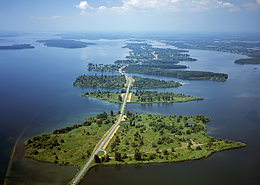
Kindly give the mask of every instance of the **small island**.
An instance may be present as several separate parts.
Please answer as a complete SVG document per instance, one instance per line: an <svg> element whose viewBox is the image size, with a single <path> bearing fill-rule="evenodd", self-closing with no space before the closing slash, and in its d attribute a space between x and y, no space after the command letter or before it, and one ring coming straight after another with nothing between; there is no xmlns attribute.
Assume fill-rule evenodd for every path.
<svg viewBox="0 0 260 185"><path fill-rule="evenodd" d="M13 50L28 49L34 49L35 47L30 44L14 44L11 46L0 46L0 50Z"/></svg>
<svg viewBox="0 0 260 185"><path fill-rule="evenodd" d="M90 45L97 45L94 43L90 43L78 41L72 40L59 39L55 39L53 40L38 40L35 42L44 43L47 47L51 47L66 48L72 49L79 48L84 48Z"/></svg>
<svg viewBox="0 0 260 185"><path fill-rule="evenodd" d="M179 93L175 94L171 92L167 92L147 91L140 91L136 90L135 92L130 93L130 94L127 100L128 103L140 103L144 104L151 103L172 103L181 102L196 101L203 100L203 98L199 98L188 95L181 94ZM97 92L87 92L81 96L86 97L90 97L117 103L123 103L123 100L125 96L125 90L121 90L120 94L117 90L117 92L103 91L98 90Z"/></svg>

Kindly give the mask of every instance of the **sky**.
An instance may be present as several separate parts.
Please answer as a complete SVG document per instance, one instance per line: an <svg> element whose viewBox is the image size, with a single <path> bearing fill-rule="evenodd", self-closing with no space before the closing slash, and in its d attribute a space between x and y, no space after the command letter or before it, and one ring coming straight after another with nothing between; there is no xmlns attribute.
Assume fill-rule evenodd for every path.
<svg viewBox="0 0 260 185"><path fill-rule="evenodd" d="M34 0L0 0L0 31L98 31L103 32L118 31L131 32L160 31L169 32L173 31L200 32L256 32L260 33L260 0L89 0L85 1L71 0L46 0L42 1Z"/></svg>

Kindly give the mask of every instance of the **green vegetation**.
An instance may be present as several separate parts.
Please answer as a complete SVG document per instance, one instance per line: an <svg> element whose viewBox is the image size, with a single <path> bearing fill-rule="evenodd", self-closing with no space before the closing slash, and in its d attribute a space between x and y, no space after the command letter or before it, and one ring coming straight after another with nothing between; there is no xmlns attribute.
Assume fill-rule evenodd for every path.
<svg viewBox="0 0 260 185"><path fill-rule="evenodd" d="M141 91L135 90L137 91L133 92L130 103L170 103L181 102L194 101L203 100L203 98L197 98L189 95L179 94L175 94L171 92L166 92L148 91Z"/></svg>
<svg viewBox="0 0 260 185"><path fill-rule="evenodd" d="M239 148L246 146L244 143L237 142L219 139L218 138L214 139L206 134L206 128L205 124L211 120L203 115L191 116L172 116L144 114L133 114L128 111L127 114L127 120L121 123L121 125L115 136L110 142L106 149L109 156L114 157L108 162L102 162L102 164L130 164L143 163L166 162L176 162L190 160L195 160L207 157L213 153L228 149Z"/></svg>
<svg viewBox="0 0 260 185"><path fill-rule="evenodd" d="M31 49L36 48L30 44L14 44L11 46L0 46L0 50L4 50L15 49Z"/></svg>
<svg viewBox="0 0 260 185"><path fill-rule="evenodd" d="M97 45L94 43L90 43L78 41L72 40L62 40L64 39L57 40L53 39L55 40L38 40L35 42L45 43L43 44L49 47L53 47L66 48L74 49L72 48L84 48L88 46L89 45Z"/></svg>
<svg viewBox="0 0 260 185"><path fill-rule="evenodd" d="M127 103L172 103L179 102L196 101L203 100L203 98L199 98L188 95L180 94L175 94L171 92L167 92L147 91L140 91L136 90L136 91L132 93L131 100L131 101ZM87 92L81 96L86 97L92 97L103 100L106 100L110 102L121 103L123 102L123 97L121 97L125 94L121 94L126 92L123 89L120 94L117 90L117 92L116 93L108 91L101 92L100 90L96 92Z"/></svg>
<svg viewBox="0 0 260 185"><path fill-rule="evenodd" d="M130 56L125 57L128 59L148 60L152 60L155 62L165 61L173 63L177 63L180 61L196 61L196 59L194 59L190 58L188 54L180 54L184 52L189 52L186 50L171 49L169 48L165 49L161 48L153 48L152 45L150 45L146 43L128 43L127 45L122 48L128 48L132 51L129 52Z"/></svg>
<svg viewBox="0 0 260 185"><path fill-rule="evenodd" d="M209 137L206 133L206 128L205 123L208 123L211 119L202 115L193 116L171 115L167 116L157 114L153 115L149 114L134 114L128 111L126 115L126 120L121 122L119 129L106 148L107 155L103 156L95 156L95 163L98 164L102 163L107 165L114 164L128 164L143 163L166 162L176 162L190 160L196 160L210 156L212 153L230 149L239 148L247 146L243 143ZM95 146L102 137L109 129L116 120L116 116L112 110L109 116L106 112L99 114L95 117L86 117L85 121L81 124L59 129L55 129L52 133L34 137L24 143L28 148L25 154L26 157L45 162L57 163L61 165L78 165L81 169L90 156Z"/></svg>
<svg viewBox="0 0 260 185"><path fill-rule="evenodd" d="M260 64L260 49L259 51L260 46L259 42L259 38L255 38L252 34L252 38L248 37L244 37L241 35L235 36L233 35L229 37L204 37L203 39L185 38L187 39L177 40L169 39L164 43L171 45L173 45L179 48L188 49L194 49L207 50L220 51L246 55L253 58L247 59L240 59L235 61L236 64Z"/></svg>
<svg viewBox="0 0 260 185"><path fill-rule="evenodd" d="M168 81L160 80L149 78L144 78L137 76L135 76L131 77L135 80L133 84L133 88L143 89L152 88L162 88L177 87L183 85L178 82L172 81Z"/></svg>
<svg viewBox="0 0 260 185"><path fill-rule="evenodd" d="M119 70L122 66L123 65L111 65L95 64L89 63L88 66L88 70L90 71L94 71L109 72L118 72Z"/></svg>
<svg viewBox="0 0 260 185"><path fill-rule="evenodd" d="M256 57L258 58L254 58L240 59L236 60L235 63L238 64L244 65L245 64L260 64L260 57Z"/></svg>
<svg viewBox="0 0 260 185"><path fill-rule="evenodd" d="M227 74L219 73L208 72L200 71L189 71L171 70L167 70L156 68L148 68L144 66L140 65L130 65L126 67L125 66L124 71L127 73L136 73L153 75L157 75L174 77L183 79L194 80L203 80L222 81L226 81L228 77L228 75Z"/></svg>
<svg viewBox="0 0 260 185"><path fill-rule="evenodd" d="M111 102L119 103L123 103L123 98L121 93L125 93L127 91L123 90L122 89L120 94L118 91L116 93L108 91L103 91L102 93L99 89L97 92L87 92L81 96L86 97L91 97L99 99L104 100Z"/></svg>
<svg viewBox="0 0 260 185"><path fill-rule="evenodd" d="M55 129L52 133L46 134L45 133L40 136L35 136L31 139L30 139L24 143L28 148L26 151L25 156L39 161L46 162L57 163L61 165L77 165L81 168L86 162L90 157L93 150L96 145L115 122L117 119L117 115L113 114L113 115L104 112L99 114L95 117L86 117L84 122L80 124L76 124L70 127Z"/></svg>
<svg viewBox="0 0 260 185"><path fill-rule="evenodd" d="M76 79L73 83L74 86L88 87L95 88L99 87L102 88L106 88L115 89L124 88L124 84L126 83L126 80L124 75L117 75L109 76L105 75L97 76L96 74L94 75L85 75L85 74L76 78Z"/></svg>

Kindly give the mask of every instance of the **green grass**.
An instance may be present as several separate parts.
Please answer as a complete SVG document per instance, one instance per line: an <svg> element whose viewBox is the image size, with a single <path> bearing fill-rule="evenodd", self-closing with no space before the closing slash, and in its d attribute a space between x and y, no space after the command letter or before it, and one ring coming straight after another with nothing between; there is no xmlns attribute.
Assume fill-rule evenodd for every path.
<svg viewBox="0 0 260 185"><path fill-rule="evenodd" d="M122 154L125 154L129 157L121 160L122 161L117 161L113 158L108 162L104 162L101 164L128 164L143 163L166 162L176 162L190 160L195 160L207 157L213 153L225 150L243 147L246 145L242 143L212 138L206 134L206 127L204 123L208 122L211 119L201 115L192 117L168 116L143 114L141 115L135 115L129 116L127 121L121 122L121 125L114 138L110 142L106 150L109 156L113 157L116 151ZM140 151L142 156L140 160L135 160L134 157L136 150ZM194 131L193 130L194 125L200 125L200 130ZM190 139L196 142L198 144L193 145L189 148ZM187 125L187 121L197 123L192 125ZM172 125L178 129L173 133ZM196 150L196 146L200 146L201 150ZM190 134L185 133L190 129ZM167 149L168 154L163 153ZM174 152L172 152L171 148L174 148ZM135 136L137 132L139 137ZM135 122L135 126L133 126L133 122ZM121 141L118 142L118 137ZM160 140L163 141L159 143ZM150 156L152 156L152 160Z"/></svg>
<svg viewBox="0 0 260 185"><path fill-rule="evenodd" d="M48 134L44 134L40 136L36 136L33 138L25 142L28 147L24 157L34 158L33 159L44 162L57 163L61 165L76 165L80 168L86 163L90 156L87 152L92 153L93 149L103 136L111 127L113 123L104 124L105 118L100 126L99 126L96 118L92 117L92 125L87 126L81 125L83 126L73 129L66 133L54 134L52 133ZM52 143L48 141L51 141L55 139L59 142L58 146L51 147L51 144L46 144L46 146L43 146L43 143ZM115 119L116 115L112 117L109 114L108 119ZM90 119L91 117L86 117L86 121ZM47 137L47 140L43 139ZM38 145L41 144L41 146Z"/></svg>

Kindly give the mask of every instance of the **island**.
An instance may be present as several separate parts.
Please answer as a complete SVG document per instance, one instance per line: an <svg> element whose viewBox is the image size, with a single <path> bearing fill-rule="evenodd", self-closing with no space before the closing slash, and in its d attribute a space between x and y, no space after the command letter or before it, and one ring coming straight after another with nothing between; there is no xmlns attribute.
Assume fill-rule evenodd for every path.
<svg viewBox="0 0 260 185"><path fill-rule="evenodd" d="M124 88L125 86L126 80L124 75L104 75L98 76L97 74L93 75L85 75L85 74L76 78L76 79L73 83L74 86L86 87L97 88L106 88L115 89ZM135 88L141 89L154 88L163 88L178 87L182 85L178 82L171 80L170 81L160 80L149 78L144 78L137 76L133 76L132 78L134 82L132 87Z"/></svg>
<svg viewBox="0 0 260 185"><path fill-rule="evenodd" d="M189 95L185 95L180 93L175 94L171 92L167 92L147 91L140 91L136 90L135 92L130 93L130 94L127 100L128 103L140 103L144 104L149 103L174 103L179 102L196 101L203 100L203 98L201 97L194 97ZM84 96L82 97L96 98L101 100L105 100L111 102L119 103L123 103L123 100L125 96L125 90L121 90L120 94L117 90L117 92L103 91L98 90L97 92L87 92L81 96Z"/></svg>
<svg viewBox="0 0 260 185"><path fill-rule="evenodd" d="M14 44L11 46L0 46L0 50L12 50L27 49L34 49L35 47L30 44Z"/></svg>
<svg viewBox="0 0 260 185"><path fill-rule="evenodd" d="M122 121L115 134L102 149L107 151L105 156L102 152L95 158L95 162L92 166L102 163L103 165L148 163L163 162L177 162L191 160L197 160L202 158L209 157L212 153L230 149L245 147L245 143L235 142L230 140L210 137L206 132L206 125L211 119L203 115L189 116L176 115L140 114L128 111ZM60 164L61 165L77 165L80 169L89 158L100 140L102 139L118 118L118 113L114 114L112 110L109 115L105 112L99 114L95 117L86 117L84 122L80 124L76 124L72 126L53 130L52 133L45 133L39 136L35 136L24 143L28 148L24 156L40 161Z"/></svg>
<svg viewBox="0 0 260 185"><path fill-rule="evenodd" d="M90 45L97 45L94 43L90 43L78 41L73 40L59 39L54 39L52 40L38 40L35 42L44 43L47 47L51 47L66 48L72 49L79 48L84 48Z"/></svg>

